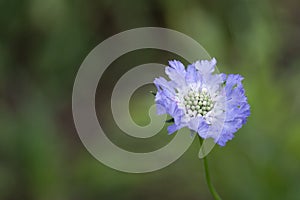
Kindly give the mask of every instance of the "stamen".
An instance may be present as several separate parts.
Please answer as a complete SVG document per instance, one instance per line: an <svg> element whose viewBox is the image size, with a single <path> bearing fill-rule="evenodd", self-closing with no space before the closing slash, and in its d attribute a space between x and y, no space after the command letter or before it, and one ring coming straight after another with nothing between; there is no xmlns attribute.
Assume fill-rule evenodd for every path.
<svg viewBox="0 0 300 200"><path fill-rule="evenodd" d="M205 88L203 88L201 92L194 92L192 91L188 92L188 95L184 96L184 104L186 108L186 114L190 116L191 117L202 116L206 115L209 111L211 111L213 107L213 103L211 98L209 94L207 93L207 89Z"/></svg>

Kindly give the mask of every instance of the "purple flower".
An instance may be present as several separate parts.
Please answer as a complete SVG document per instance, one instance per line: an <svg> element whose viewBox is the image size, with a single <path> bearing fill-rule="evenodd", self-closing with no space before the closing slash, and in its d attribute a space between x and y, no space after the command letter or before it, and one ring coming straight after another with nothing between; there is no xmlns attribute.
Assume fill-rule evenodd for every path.
<svg viewBox="0 0 300 200"><path fill-rule="evenodd" d="M216 59L209 60L204 60L198 61L190 65L185 70L185 66L180 61L169 61L169 66L164 70L170 79L169 81L161 77L155 79L154 83L158 89L155 99L157 106L157 114L169 114L174 119L174 123L168 127L169 135L184 127L187 127L193 131L197 132L200 137L205 138L213 138L215 142L221 146L225 146L226 142L234 137L234 133L246 123L247 118L250 114L250 107L247 101L242 83L243 77L239 75L230 74L228 75L215 73Z"/></svg>

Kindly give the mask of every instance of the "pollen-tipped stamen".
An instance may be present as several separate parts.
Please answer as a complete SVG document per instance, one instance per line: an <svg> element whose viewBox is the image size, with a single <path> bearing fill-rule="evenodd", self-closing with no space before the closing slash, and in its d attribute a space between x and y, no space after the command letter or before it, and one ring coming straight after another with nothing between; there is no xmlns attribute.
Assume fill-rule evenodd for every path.
<svg viewBox="0 0 300 200"><path fill-rule="evenodd" d="M186 110L186 114L187 114L191 117L202 116L206 115L209 111L211 111L213 107L213 103L211 98L209 94L207 93L207 89L203 88L201 92L195 92L191 91L186 95L184 97L184 103Z"/></svg>

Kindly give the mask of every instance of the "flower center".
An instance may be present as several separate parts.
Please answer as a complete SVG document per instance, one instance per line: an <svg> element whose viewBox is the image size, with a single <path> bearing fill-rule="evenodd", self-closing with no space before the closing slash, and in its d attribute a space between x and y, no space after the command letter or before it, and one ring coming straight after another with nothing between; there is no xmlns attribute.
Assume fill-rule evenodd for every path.
<svg viewBox="0 0 300 200"><path fill-rule="evenodd" d="M211 98L209 94L207 93L207 89L203 88L205 89L202 89L202 92L195 92L191 91L185 96L184 97L184 103L186 110L186 114L187 114L191 117L202 116L206 115L213 107L213 103Z"/></svg>

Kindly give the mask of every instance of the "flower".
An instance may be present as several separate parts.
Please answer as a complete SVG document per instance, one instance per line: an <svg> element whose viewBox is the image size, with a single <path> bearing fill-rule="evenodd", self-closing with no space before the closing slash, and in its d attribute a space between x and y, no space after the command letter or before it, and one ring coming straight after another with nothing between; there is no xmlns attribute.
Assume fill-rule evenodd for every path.
<svg viewBox="0 0 300 200"><path fill-rule="evenodd" d="M185 70L185 66L179 61L174 60L169 62L169 66L165 67L165 72L170 79L169 81L162 77L157 78L153 81L157 88L157 92L155 97L155 101L157 106L157 114L169 114L173 119L174 123L168 127L169 135L184 127L188 127L192 131L197 132L200 137L205 138L213 138L215 142L221 146L225 146L226 142L234 137L234 133L246 123L247 118L250 114L250 107L247 101L242 83L243 77L240 75L230 74L228 75L215 73L217 60L214 58L210 60L201 60L189 65Z"/></svg>

